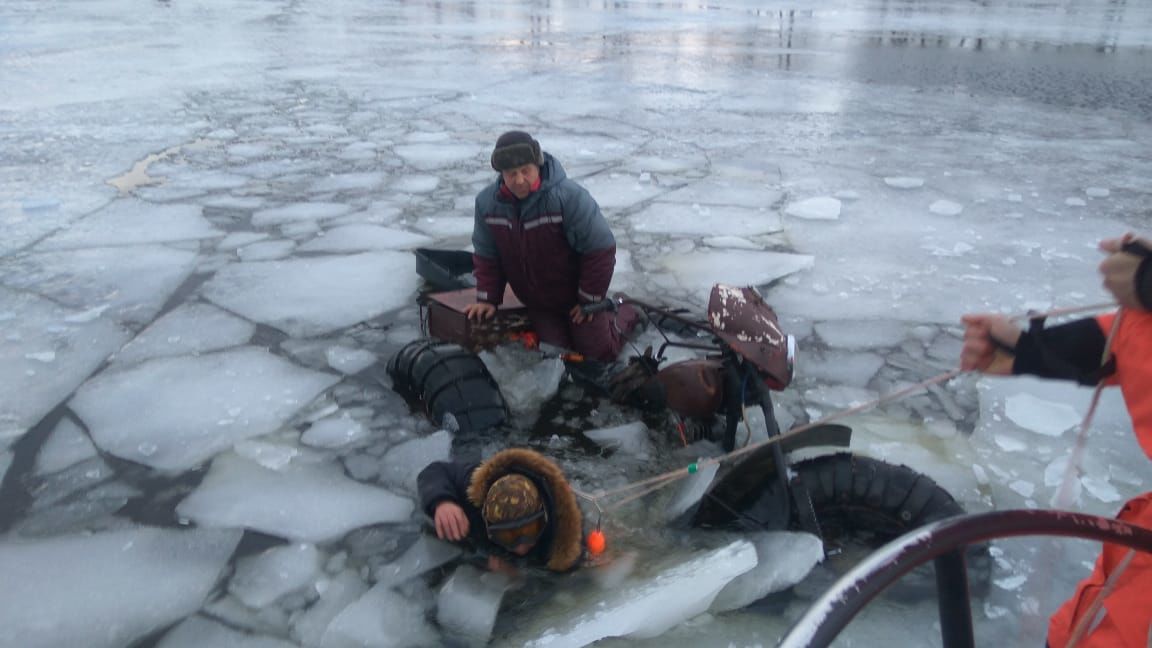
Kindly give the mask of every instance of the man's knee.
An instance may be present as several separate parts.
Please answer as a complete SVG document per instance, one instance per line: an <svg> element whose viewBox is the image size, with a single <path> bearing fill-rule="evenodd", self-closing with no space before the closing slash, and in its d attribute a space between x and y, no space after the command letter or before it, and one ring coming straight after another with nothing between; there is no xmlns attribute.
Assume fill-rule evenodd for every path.
<svg viewBox="0 0 1152 648"><path fill-rule="evenodd" d="M590 359L607 362L615 360L623 347L624 341L612 324L612 313L598 313L591 321L573 326L573 350Z"/></svg>

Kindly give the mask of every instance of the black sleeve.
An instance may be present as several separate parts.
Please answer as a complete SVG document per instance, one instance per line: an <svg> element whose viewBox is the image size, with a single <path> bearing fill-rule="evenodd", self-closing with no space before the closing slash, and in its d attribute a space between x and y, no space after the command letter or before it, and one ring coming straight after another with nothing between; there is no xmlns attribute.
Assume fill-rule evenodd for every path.
<svg viewBox="0 0 1152 648"><path fill-rule="evenodd" d="M1029 374L1041 377L1074 380L1083 385L1094 385L1112 370L1102 371L1101 361L1106 339L1095 319L1082 319L1044 329L1042 323L1033 325L1030 329L1022 334L1015 348L1013 374Z"/></svg>
<svg viewBox="0 0 1152 648"><path fill-rule="evenodd" d="M436 504L445 500L451 500L466 508L471 508L467 500L467 487L471 474L479 464L458 462L432 462L419 473L417 482L420 505L427 515L433 516Z"/></svg>

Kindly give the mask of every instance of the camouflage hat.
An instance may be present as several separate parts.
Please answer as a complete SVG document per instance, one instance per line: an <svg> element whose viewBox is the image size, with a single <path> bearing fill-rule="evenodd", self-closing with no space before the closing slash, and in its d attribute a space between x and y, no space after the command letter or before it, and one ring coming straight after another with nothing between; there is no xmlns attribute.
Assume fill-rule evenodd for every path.
<svg viewBox="0 0 1152 648"><path fill-rule="evenodd" d="M517 474L509 474L495 481L486 494L482 511L483 519L490 524L497 524L511 522L533 516L544 508L539 490L533 482L525 476Z"/></svg>

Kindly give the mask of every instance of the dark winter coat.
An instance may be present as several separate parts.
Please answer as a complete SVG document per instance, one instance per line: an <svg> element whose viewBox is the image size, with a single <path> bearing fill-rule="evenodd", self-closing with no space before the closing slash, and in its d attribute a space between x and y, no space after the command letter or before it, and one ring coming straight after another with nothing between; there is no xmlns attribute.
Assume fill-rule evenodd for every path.
<svg viewBox="0 0 1152 648"><path fill-rule="evenodd" d="M433 462L418 474L418 492L422 509L432 518L439 502L448 500L460 505L469 519L469 539L488 554L507 555L506 551L488 540L486 526L481 512L487 491L496 480L511 473L521 474L532 480L542 495L548 515L548 523L536 545L527 557L529 561L545 565L550 571L565 572L575 567L583 554L582 516L574 494L559 467L541 454L527 449L514 448L501 451L480 463L452 462Z"/></svg>
<svg viewBox="0 0 1152 648"><path fill-rule="evenodd" d="M502 301L506 283L518 297L529 308L550 311L567 311L577 304L601 301L606 296L615 265L615 239L597 204L588 191L568 177L558 160L544 152L544 164L540 169L541 187L521 201L504 190L502 178L484 188L476 198L473 238L475 275L478 301L499 305Z"/></svg>

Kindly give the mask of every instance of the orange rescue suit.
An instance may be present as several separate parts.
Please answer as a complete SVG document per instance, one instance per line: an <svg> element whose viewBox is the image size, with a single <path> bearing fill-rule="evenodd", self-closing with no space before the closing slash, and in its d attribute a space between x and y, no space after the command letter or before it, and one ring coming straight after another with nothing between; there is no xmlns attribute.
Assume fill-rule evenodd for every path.
<svg viewBox="0 0 1152 648"><path fill-rule="evenodd" d="M1103 615L1098 624L1077 643L1078 648L1146 648L1152 645L1152 555L1137 551L1128 567L1118 576L1115 587L1102 603ZM1129 310L1123 313L1119 329L1112 340L1112 351L1116 361L1116 372L1107 378L1106 384L1120 386L1139 444L1152 460L1152 312ZM1129 550L1123 546L1104 544L1091 576L1080 582L1074 594L1050 619L1048 641L1050 648L1065 648L1076 626L1097 598L1106 580ZM1121 520L1152 529L1152 493L1146 493L1127 501L1116 517ZM1098 317L1097 322L1106 336L1111 330L1116 313Z"/></svg>

